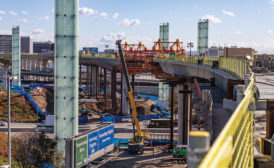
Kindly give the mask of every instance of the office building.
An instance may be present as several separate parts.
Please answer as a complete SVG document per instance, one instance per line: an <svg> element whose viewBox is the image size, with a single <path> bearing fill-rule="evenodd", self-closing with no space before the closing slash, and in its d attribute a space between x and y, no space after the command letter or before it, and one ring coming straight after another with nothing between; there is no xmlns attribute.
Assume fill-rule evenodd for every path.
<svg viewBox="0 0 274 168"><path fill-rule="evenodd" d="M12 51L12 35L0 35L0 52L5 53L11 53ZM33 53L33 40L28 36L21 36L21 53Z"/></svg>
<svg viewBox="0 0 274 168"><path fill-rule="evenodd" d="M94 54L98 54L98 47L83 47L83 50L85 54L93 53Z"/></svg>
<svg viewBox="0 0 274 168"><path fill-rule="evenodd" d="M44 53L53 52L54 50L54 43L50 41L45 41L47 42L34 42L33 45L33 49L34 53Z"/></svg>
<svg viewBox="0 0 274 168"><path fill-rule="evenodd" d="M113 49L105 49L104 52L106 54L114 54L115 52L115 50Z"/></svg>
<svg viewBox="0 0 274 168"><path fill-rule="evenodd" d="M244 57L249 56L253 57L254 50L251 48L244 48L230 47L232 48L225 47L224 50L224 57Z"/></svg>

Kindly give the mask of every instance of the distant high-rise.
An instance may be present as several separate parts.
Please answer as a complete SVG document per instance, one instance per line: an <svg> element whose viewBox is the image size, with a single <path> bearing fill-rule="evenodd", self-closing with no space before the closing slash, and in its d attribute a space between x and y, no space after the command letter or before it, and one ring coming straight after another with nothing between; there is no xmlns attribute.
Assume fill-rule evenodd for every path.
<svg viewBox="0 0 274 168"><path fill-rule="evenodd" d="M209 20L207 19L200 19L198 23L198 34L197 51L199 56L204 56L207 48L208 48L208 36Z"/></svg>
<svg viewBox="0 0 274 168"><path fill-rule="evenodd" d="M34 53L44 53L53 52L54 50L54 43L50 41L45 41L47 42L34 42L33 45L33 49Z"/></svg>
<svg viewBox="0 0 274 168"><path fill-rule="evenodd" d="M21 52L24 53L33 53L33 42L32 38L31 38L28 36L21 36Z"/></svg>
<svg viewBox="0 0 274 168"><path fill-rule="evenodd" d="M160 38L161 42L169 42L169 23L161 23L160 26ZM169 50L168 49L168 43L163 43L162 45L163 49Z"/></svg>
<svg viewBox="0 0 274 168"><path fill-rule="evenodd" d="M12 35L0 35L0 52L5 53L11 53L12 51ZM33 40L28 36L21 36L21 52L24 53L33 53Z"/></svg>

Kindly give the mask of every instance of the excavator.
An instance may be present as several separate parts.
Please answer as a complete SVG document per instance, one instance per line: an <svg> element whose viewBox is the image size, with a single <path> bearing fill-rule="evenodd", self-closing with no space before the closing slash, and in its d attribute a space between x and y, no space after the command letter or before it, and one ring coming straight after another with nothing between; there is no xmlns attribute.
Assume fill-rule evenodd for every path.
<svg viewBox="0 0 274 168"><path fill-rule="evenodd" d="M123 70L125 81L126 79L126 83L128 92L128 96L130 103L130 107L132 115L133 131L133 136L129 142L128 145L128 153L133 154L141 154L144 152L145 140L148 139L149 139L149 133L147 132L143 132L140 127L135 102L133 94L133 90L131 87L129 80L127 67L123 53L122 46L121 41L122 43L122 40L118 40L117 39L116 44L118 48L118 53L120 56L120 58ZM136 127L137 132L135 134L135 125Z"/></svg>

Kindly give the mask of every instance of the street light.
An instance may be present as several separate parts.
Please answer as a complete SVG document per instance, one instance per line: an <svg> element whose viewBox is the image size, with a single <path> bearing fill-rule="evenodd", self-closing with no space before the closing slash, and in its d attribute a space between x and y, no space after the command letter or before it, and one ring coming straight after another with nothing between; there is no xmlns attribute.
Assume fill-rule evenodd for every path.
<svg viewBox="0 0 274 168"><path fill-rule="evenodd" d="M11 80L17 80L17 76L12 76L8 78L8 164L11 168L11 131L10 116L11 118L10 109L10 84Z"/></svg>
<svg viewBox="0 0 274 168"><path fill-rule="evenodd" d="M190 57L191 55L191 48L195 47L194 46L194 43L193 42L189 42L188 44L187 42L187 47L190 48Z"/></svg>

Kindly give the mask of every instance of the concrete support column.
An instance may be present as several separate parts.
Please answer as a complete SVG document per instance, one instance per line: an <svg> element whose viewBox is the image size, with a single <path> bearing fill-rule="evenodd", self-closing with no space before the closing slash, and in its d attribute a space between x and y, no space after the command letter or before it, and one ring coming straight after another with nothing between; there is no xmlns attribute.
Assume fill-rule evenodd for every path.
<svg viewBox="0 0 274 168"><path fill-rule="evenodd" d="M106 97L107 99L107 93L106 95L107 91L107 70L108 69L104 68L104 98L105 112L107 110L106 105L107 107L107 102Z"/></svg>
<svg viewBox="0 0 274 168"><path fill-rule="evenodd" d="M65 155L65 139L74 136L78 134L78 115L79 107L78 109L79 75L79 54L77 45L78 43L78 26L79 4L79 0L55 0L55 40L54 73L54 114L55 118L54 135L55 139L57 142L57 149Z"/></svg>
<svg viewBox="0 0 274 168"><path fill-rule="evenodd" d="M12 85L16 86L20 86L21 84L21 48L20 31L20 27L18 26L14 26L12 29L12 76L15 77L16 75L17 79L13 79L12 84Z"/></svg>
<svg viewBox="0 0 274 168"><path fill-rule="evenodd" d="M190 116L192 108L191 107L191 91L188 84L185 84L184 86L180 84L178 88L178 145L188 145L188 135L190 127Z"/></svg>
<svg viewBox="0 0 274 168"><path fill-rule="evenodd" d="M159 82L159 89L158 93L159 97L159 105L162 107L167 109L168 107L169 90L169 85L167 84L162 83L164 82Z"/></svg>
<svg viewBox="0 0 274 168"><path fill-rule="evenodd" d="M96 91L97 89L96 84L97 86L96 82L96 78L97 76L96 71L96 67L92 67L91 72L92 80L91 78L92 86L92 96L96 96Z"/></svg>
<svg viewBox="0 0 274 168"><path fill-rule="evenodd" d="M173 139L174 131L174 127L173 129L174 125L174 120L173 122L174 116L174 85L171 85L171 91L170 89L171 94L170 109L171 114L170 125L170 149L173 149L173 145L174 137Z"/></svg>
<svg viewBox="0 0 274 168"><path fill-rule="evenodd" d="M176 144L180 145L183 145L183 92L182 94L183 89L183 85L182 84L178 84L180 85L177 85L178 92L177 96L178 100L178 143Z"/></svg>
<svg viewBox="0 0 274 168"><path fill-rule="evenodd" d="M122 115L129 115L130 113L130 109L128 96L128 92L126 82L124 75L122 78L122 100L121 98L122 104ZM123 75L125 74L121 74Z"/></svg>
<svg viewBox="0 0 274 168"><path fill-rule="evenodd" d="M111 91L112 106L113 111L114 109L115 115L116 113L117 107L116 92L116 83L117 85L116 78L117 74L115 69L113 69L111 77L112 80L111 85L112 90Z"/></svg>

